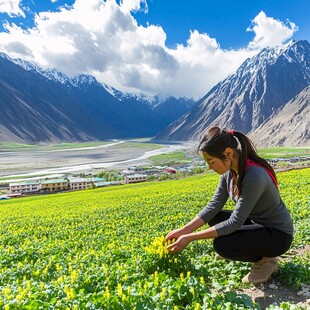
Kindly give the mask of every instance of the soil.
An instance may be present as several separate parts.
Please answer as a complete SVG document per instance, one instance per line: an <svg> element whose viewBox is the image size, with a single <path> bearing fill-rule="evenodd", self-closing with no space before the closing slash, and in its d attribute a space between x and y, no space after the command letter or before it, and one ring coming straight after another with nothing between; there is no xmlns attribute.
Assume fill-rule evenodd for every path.
<svg viewBox="0 0 310 310"><path fill-rule="evenodd" d="M272 304L279 305L283 302L288 302L295 305L302 306L307 309L310 309L310 301L309 297L301 296L297 295L297 292L287 287L276 280L272 279L265 283L260 285L247 288L238 289L237 292L239 294L246 294L251 297L252 301L254 301L259 304L262 310L266 309L266 308ZM276 289L268 287L275 285Z"/></svg>
<svg viewBox="0 0 310 310"><path fill-rule="evenodd" d="M266 309L266 308L272 304L279 305L283 302L288 302L295 305L303 307L310 310L310 297L303 296L297 294L298 292L286 286L277 280L271 277L271 278L268 282L256 286L252 285L251 287L245 288L241 288L237 290L237 294L246 294L251 297L252 301L254 301L259 304L262 310ZM280 261L289 261L293 255L304 256L306 252L310 253L310 245L303 248L290 250L284 258L279 258Z"/></svg>

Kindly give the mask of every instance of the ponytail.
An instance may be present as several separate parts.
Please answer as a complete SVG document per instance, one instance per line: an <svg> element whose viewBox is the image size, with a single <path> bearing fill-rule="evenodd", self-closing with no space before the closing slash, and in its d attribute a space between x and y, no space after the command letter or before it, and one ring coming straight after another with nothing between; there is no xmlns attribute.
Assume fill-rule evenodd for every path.
<svg viewBox="0 0 310 310"><path fill-rule="evenodd" d="M273 176L275 180L277 180L275 172L271 165L264 159L259 156L258 156L256 147L255 147L253 143L247 136L242 133L238 131L234 131L234 135L238 140L240 144L241 148L241 150L238 163L238 172L239 176L237 182L238 196L240 196L242 190L241 185L243 181L244 177L246 164L247 160L248 159L265 167Z"/></svg>

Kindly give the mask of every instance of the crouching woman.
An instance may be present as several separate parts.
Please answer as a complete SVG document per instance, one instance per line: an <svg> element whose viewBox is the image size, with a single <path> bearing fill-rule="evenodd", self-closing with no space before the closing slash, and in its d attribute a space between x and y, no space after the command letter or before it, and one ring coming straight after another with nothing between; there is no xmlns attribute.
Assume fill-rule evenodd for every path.
<svg viewBox="0 0 310 310"><path fill-rule="evenodd" d="M166 236L166 240L177 239L174 243L170 244L167 248L171 253L180 252L193 240L214 238L213 245L216 252L222 257L232 260L248 262L253 262L253 266L249 273L242 279L243 283L259 284L267 281L272 274L278 269L277 257L287 251L291 245L293 238L293 224L289 213L279 194L277 180L274 170L264 158L259 157L253 144L249 138L240 132L232 130L228 131L213 127L206 131L199 144L198 151L208 164L210 169L221 175L217 188L210 202L200 211L196 217L183 227L173 230ZM229 196L235 203L234 211L222 210ZM196 232L194 231L207 223L209 228Z"/></svg>

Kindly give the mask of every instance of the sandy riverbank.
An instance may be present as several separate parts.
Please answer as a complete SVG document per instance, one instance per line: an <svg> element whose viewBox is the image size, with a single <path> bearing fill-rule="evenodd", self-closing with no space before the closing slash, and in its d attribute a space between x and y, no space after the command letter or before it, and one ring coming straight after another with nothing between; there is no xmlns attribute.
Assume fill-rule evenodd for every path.
<svg viewBox="0 0 310 310"><path fill-rule="evenodd" d="M107 169L123 169L129 166L138 165L146 165L150 164L149 158L156 155L173 152L189 148L189 144L163 144L161 145L149 143L133 143L129 141L116 141L118 142L108 143L94 147L71 149L66 149L59 151L19 151L0 153L0 177L13 178L24 178L34 177L39 175L48 176L57 176L69 173L95 173Z"/></svg>

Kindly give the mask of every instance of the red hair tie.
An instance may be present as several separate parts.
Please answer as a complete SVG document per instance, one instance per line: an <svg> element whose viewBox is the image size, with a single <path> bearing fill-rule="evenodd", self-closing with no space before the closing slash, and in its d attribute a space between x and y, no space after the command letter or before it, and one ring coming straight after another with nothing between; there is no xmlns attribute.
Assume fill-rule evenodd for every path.
<svg viewBox="0 0 310 310"><path fill-rule="evenodd" d="M233 129L229 130L229 133L233 136L234 136L234 132L235 133Z"/></svg>

